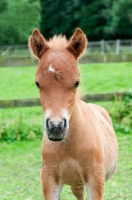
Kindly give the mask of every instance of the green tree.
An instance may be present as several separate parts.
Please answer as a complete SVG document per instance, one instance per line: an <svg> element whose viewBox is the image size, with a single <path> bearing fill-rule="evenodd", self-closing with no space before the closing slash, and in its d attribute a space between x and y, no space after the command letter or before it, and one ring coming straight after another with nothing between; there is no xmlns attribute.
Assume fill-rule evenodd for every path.
<svg viewBox="0 0 132 200"><path fill-rule="evenodd" d="M84 0L69 0L65 1L59 0L53 1L55 0L40 0L42 9L41 12L41 31L47 39L54 35L54 34L58 34L62 33L67 35L67 37L71 36L71 35L77 26L78 27L82 28L90 40L98 40L102 38L105 38L106 33L105 32L105 27L111 18L111 11L110 13L112 2L115 0L88 0L90 1Z"/></svg>
<svg viewBox="0 0 132 200"><path fill-rule="evenodd" d="M116 0L118 1L114 1L112 9L112 19L110 25L110 30L113 35L117 38L131 38L132 36L132 0Z"/></svg>
<svg viewBox="0 0 132 200"><path fill-rule="evenodd" d="M80 26L84 31L90 40L99 40L106 37L104 29L109 20L111 16L110 9L112 0L88 0L90 1L82 0L83 4L81 8L81 18L79 24Z"/></svg>
<svg viewBox="0 0 132 200"><path fill-rule="evenodd" d="M105 1L104 2L105 7L106 8L102 9L102 15L105 20L105 23L102 30L103 32L103 39L109 39L113 38L113 34L111 30L110 26L112 19L112 8L114 0L107 0Z"/></svg>
<svg viewBox="0 0 132 200"><path fill-rule="evenodd" d="M0 3L0 13L3 13L7 8L7 0L1 0Z"/></svg>
<svg viewBox="0 0 132 200"><path fill-rule="evenodd" d="M41 8L42 6L41 13L41 31L46 38L48 39L54 35L55 34L66 34L68 38L72 34L74 29L77 27L77 23L80 16L78 11L80 7L80 0L69 0L65 1L59 0L53 1L55 0L41 0Z"/></svg>
<svg viewBox="0 0 132 200"><path fill-rule="evenodd" d="M29 35L32 31L34 28L39 27L40 19L40 5L38 0L30 2L27 0L18 0L20 1L15 0L9 1L11 0L6 0L6 8L0 14L0 44L11 44L26 43ZM0 10L3 6L4 7L1 2L0 5Z"/></svg>

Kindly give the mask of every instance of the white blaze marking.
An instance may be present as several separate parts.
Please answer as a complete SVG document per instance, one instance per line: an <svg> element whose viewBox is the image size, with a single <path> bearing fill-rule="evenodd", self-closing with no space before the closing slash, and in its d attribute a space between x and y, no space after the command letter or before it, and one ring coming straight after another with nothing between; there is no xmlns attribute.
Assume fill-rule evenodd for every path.
<svg viewBox="0 0 132 200"><path fill-rule="evenodd" d="M53 117L52 120L52 121L55 126L59 126L57 125L61 122L61 118L57 117Z"/></svg>
<svg viewBox="0 0 132 200"><path fill-rule="evenodd" d="M53 196L53 200L59 200L60 199L60 195L62 190L62 186L56 186L54 190Z"/></svg>
<svg viewBox="0 0 132 200"><path fill-rule="evenodd" d="M70 119L70 117L69 112L65 109L63 109L62 112L63 119L64 117L67 121L68 123Z"/></svg>
<svg viewBox="0 0 132 200"><path fill-rule="evenodd" d="M48 71L55 73L55 70L52 66L51 64L48 68Z"/></svg>
<svg viewBox="0 0 132 200"><path fill-rule="evenodd" d="M48 110L45 110L44 116L45 114L45 119L50 118L51 113L51 109L46 109Z"/></svg>
<svg viewBox="0 0 132 200"><path fill-rule="evenodd" d="M87 199L92 200L92 193L90 188L87 184L86 187L86 188L88 195L89 198Z"/></svg>
<svg viewBox="0 0 132 200"><path fill-rule="evenodd" d="M49 118L56 127L62 120L62 119L66 119L67 123L67 128L69 128L69 124L70 116L67 110L66 109L62 109L62 112L61 110L60 114L53 116L52 109L47 109L45 112L45 119Z"/></svg>

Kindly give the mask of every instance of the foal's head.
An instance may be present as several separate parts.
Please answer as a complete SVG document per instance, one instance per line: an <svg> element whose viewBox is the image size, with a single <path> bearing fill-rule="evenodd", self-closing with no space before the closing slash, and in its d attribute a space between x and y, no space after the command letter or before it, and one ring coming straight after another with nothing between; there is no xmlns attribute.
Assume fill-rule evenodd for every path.
<svg viewBox="0 0 132 200"><path fill-rule="evenodd" d="M49 139L55 141L59 141L64 139L69 127L69 122L73 107L76 95L77 88L79 84L80 77L79 72L77 65L77 60L86 48L86 37L81 29L77 28L75 32L70 41L67 41L65 37L59 36L54 36L51 40L47 41L43 37L38 30L34 30L32 34L29 39L29 47L32 54L36 56L39 60L38 70L37 68L35 83L39 90L40 94L40 98L43 110L45 114L46 131Z"/></svg>

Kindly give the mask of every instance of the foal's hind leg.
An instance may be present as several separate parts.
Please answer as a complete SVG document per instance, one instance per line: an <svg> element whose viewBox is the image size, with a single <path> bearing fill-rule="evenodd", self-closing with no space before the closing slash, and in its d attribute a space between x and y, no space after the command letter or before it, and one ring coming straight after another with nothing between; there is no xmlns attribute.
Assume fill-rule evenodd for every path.
<svg viewBox="0 0 132 200"><path fill-rule="evenodd" d="M84 187L82 186L80 187L71 187L72 192L75 196L77 199L78 200L84 200Z"/></svg>

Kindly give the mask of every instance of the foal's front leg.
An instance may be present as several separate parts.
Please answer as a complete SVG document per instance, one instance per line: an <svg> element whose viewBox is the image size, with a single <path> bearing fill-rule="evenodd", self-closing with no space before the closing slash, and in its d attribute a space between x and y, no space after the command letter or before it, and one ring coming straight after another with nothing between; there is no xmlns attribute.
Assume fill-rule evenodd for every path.
<svg viewBox="0 0 132 200"><path fill-rule="evenodd" d="M45 171L42 169L41 172L41 184L44 197L45 200L60 200L60 196L62 189L63 185L59 183L56 183L55 178L52 173L50 174L49 172Z"/></svg>
<svg viewBox="0 0 132 200"><path fill-rule="evenodd" d="M105 178L104 167L102 165L98 164L97 163L93 169L89 175L88 173L88 182L86 184L86 188L88 193L89 199L90 200L102 200L103 198L103 194L104 186Z"/></svg>

